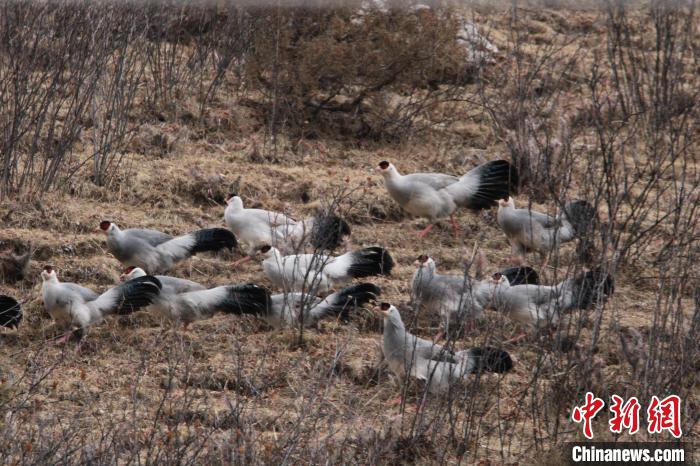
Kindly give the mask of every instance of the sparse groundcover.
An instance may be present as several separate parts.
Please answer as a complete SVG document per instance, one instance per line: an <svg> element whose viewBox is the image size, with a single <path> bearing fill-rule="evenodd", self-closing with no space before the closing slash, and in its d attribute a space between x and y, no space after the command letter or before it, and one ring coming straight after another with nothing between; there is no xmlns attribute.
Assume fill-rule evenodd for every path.
<svg viewBox="0 0 700 466"><path fill-rule="evenodd" d="M698 119L700 25L691 2L589 5L517 4L464 7L365 2L332 8L248 7L225 2L184 7L181 2L126 3L56 2L5 2L0 5L0 248L1 294L18 298L25 313L18 330L0 329L0 462L9 464L148 463L179 464L377 463L561 464L561 445L584 438L570 413L589 390L602 399L680 395L684 442L698 441L700 336ZM445 223L420 240L414 235L425 222L411 219L389 197L376 165L388 159L404 173L431 171L461 175L479 163L504 158L519 168L521 185L515 204L553 214L572 199L585 199L599 213L582 242L566 244L543 265L536 254L529 257L542 283L554 283L596 267L616 277L611 298L564 318L555 332L533 331L521 343L502 345L521 329L493 309L451 344L457 350L478 346L503 347L515 362L512 372L475 374L442 396L428 395L424 384L411 381L399 388L381 357L382 321L365 309L351 310L348 323L327 319L313 328L273 330L255 316L220 315L193 323L187 332L140 311L90 327L80 353L52 342L58 333L41 302L41 267L50 263L64 279L101 291L117 284L122 268L96 231L106 217L123 227L153 228L174 235L222 225L227 197L236 192L248 207L270 209L301 219L331 208L351 223L353 248L380 246L389 250L396 264L391 275L367 278L382 288L382 300L396 305L411 332L429 340L437 333L441 318L411 305L411 279L418 255L434 257L441 273L482 275L513 266L510 248L492 210L476 214L458 210L459 236ZM212 286L251 282L271 287L256 259L232 268L241 252L199 253L168 273ZM666 440L667 435L609 433L607 408L593 422L596 440ZM403 392L403 404L391 404Z"/></svg>

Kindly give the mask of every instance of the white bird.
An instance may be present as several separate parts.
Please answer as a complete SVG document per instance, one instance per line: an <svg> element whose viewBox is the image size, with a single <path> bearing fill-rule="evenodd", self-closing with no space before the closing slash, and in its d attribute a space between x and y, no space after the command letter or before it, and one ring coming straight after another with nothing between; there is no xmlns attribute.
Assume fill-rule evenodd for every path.
<svg viewBox="0 0 700 466"><path fill-rule="evenodd" d="M352 285L342 289L323 298L312 296L298 292L283 293L272 295L272 306L269 313L259 315L269 324L276 329L300 325L300 310L304 311L303 322L305 327L316 325L319 321L329 317L338 317L342 320L347 320L348 310L358 308L375 299L380 295L381 291L377 286L370 283L361 283L356 285Z"/></svg>
<svg viewBox="0 0 700 466"><path fill-rule="evenodd" d="M143 269L151 273L161 273L170 269L179 262L184 260L197 253L208 251L217 251L223 249L233 249L236 245L236 238L231 232L223 228L202 229L192 233L173 238L169 235L155 230L143 229L131 229L121 230L115 223L108 221L101 221L100 228L107 236L107 246L110 252L125 266L135 266Z"/></svg>
<svg viewBox="0 0 700 466"><path fill-rule="evenodd" d="M20 303L15 299L6 295L0 295L0 327L11 328L17 328L22 319L23 315L22 309Z"/></svg>
<svg viewBox="0 0 700 466"><path fill-rule="evenodd" d="M557 325L561 315L575 309L585 310L592 308L595 304L604 302L614 291L614 281L612 276L599 269L586 272L576 277L565 280L554 286L532 285L527 284L511 286L508 278L500 273L494 274L491 279L496 287L493 293L492 306L519 324L534 327L553 326ZM507 342L518 341L527 335L523 332Z"/></svg>
<svg viewBox="0 0 700 466"><path fill-rule="evenodd" d="M558 248L562 244L574 240L577 236L589 231L591 223L595 221L597 214L595 210L588 202L581 200L570 201L561 213L555 217L539 212L528 209L516 209L513 197L507 199L499 201L497 221L511 244L513 254L522 257L529 251L535 251L544 257L550 252Z"/></svg>
<svg viewBox="0 0 700 466"><path fill-rule="evenodd" d="M109 314L127 315L151 304L157 299L162 286L158 279L152 276L146 276L127 281L107 291L100 295L89 289L73 283L59 281L56 272L52 266L45 266L41 272L42 284L42 295L44 306L47 311L55 321L58 327L69 330L77 326L80 337L88 327L102 321ZM59 342L67 340L70 335L69 331Z"/></svg>
<svg viewBox="0 0 700 466"><path fill-rule="evenodd" d="M242 199L236 195L231 195L227 201L227 205L224 215L227 226L233 232L244 247L247 256L235 263L237 265L251 259L262 245L270 245L276 247L284 252L298 252L307 244L318 250L332 250L344 243L344 238L351 234L350 227L345 221L333 214L322 214L298 221L282 213L260 209L244 208Z"/></svg>
<svg viewBox="0 0 700 466"><path fill-rule="evenodd" d="M320 293L327 292L335 287L347 284L354 278L360 278L378 275L390 275L394 262L387 250L380 247L370 247L346 253L340 256L330 256L323 254L306 254L283 256L277 248L266 245L261 248L260 252L264 258L263 267L265 273L275 286L286 291L305 291L311 293Z"/></svg>
<svg viewBox="0 0 700 466"><path fill-rule="evenodd" d="M459 229L453 215L459 206L477 211L495 206L497 200L506 198L514 191L518 181L516 169L506 160L495 160L478 166L459 178L450 175L437 173L420 173L401 175L393 165L387 161L379 162L378 169L383 177L390 196L405 210L413 216L427 218L430 223L426 228L418 233L419 237L425 236L439 219L450 217L455 234Z"/></svg>
<svg viewBox="0 0 700 466"><path fill-rule="evenodd" d="M382 343L383 354L390 370L397 378L402 388L407 376L427 383L428 393L445 394L459 379L465 379L469 374L481 371L487 371L500 373L509 371L513 366L512 359L507 352L491 347L480 348L476 347L454 353L442 346L416 336L407 331L397 308L388 303L382 303L377 310L384 318L384 327Z"/></svg>
<svg viewBox="0 0 700 466"><path fill-rule="evenodd" d="M362 306L379 295L381 291L376 285L366 283L350 286L330 295L323 299L318 297L295 292L277 294L270 296L260 287L253 285L241 285L236 291L239 299L221 302L214 299L220 294L209 293L202 285L190 281L168 276L156 276L164 286L159 297L149 308L156 314L175 321L180 321L186 323L209 316L217 309L236 314L254 314L274 328L278 329L300 324L300 309L304 310L304 326L312 326L327 317L336 317L345 318L349 309ZM130 267L122 275L122 279L131 279L146 275L142 269ZM235 287L218 287L222 288L237 288Z"/></svg>
<svg viewBox="0 0 700 466"><path fill-rule="evenodd" d="M479 320L484 310L489 304L496 285L489 279L481 280L470 278L466 274L456 275L439 274L433 259L426 255L421 255L414 263L417 267L412 280L412 302L418 308L441 316L441 330L435 338L437 342L445 335L449 336L458 335L466 320L470 329L474 320ZM535 271L528 267L526 268L510 268L503 272L513 279L522 282L536 283L537 275Z"/></svg>
<svg viewBox="0 0 700 466"><path fill-rule="evenodd" d="M212 317L215 313L220 312L231 314L252 314L265 313L271 306L269 293L265 288L252 284L228 285L207 289L202 285L192 281L173 277L159 275L155 277L162 283L162 290L158 297L147 309L155 315L173 322L182 323L186 329L191 322ZM147 275L143 269L136 267L131 267L126 269L122 275L122 279L132 279Z"/></svg>

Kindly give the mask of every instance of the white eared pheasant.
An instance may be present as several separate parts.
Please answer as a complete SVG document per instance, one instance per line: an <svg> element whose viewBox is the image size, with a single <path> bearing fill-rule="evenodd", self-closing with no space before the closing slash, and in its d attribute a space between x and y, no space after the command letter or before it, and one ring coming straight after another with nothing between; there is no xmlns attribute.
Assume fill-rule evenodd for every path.
<svg viewBox="0 0 700 466"><path fill-rule="evenodd" d="M79 329L81 337L86 328L100 322L109 314L125 315L130 314L153 303L157 298L161 289L161 283L154 276L144 276L127 281L99 295L92 290L73 283L59 281L56 272L52 266L45 266L41 272L42 284L42 295L44 306L59 327L66 330ZM71 334L66 334L60 341L65 341Z"/></svg>
<svg viewBox="0 0 700 466"><path fill-rule="evenodd" d="M505 199L516 190L518 178L516 169L506 160L494 160L478 166L459 178L451 175L436 173L418 173L403 175L388 161L380 161L377 168L383 177L390 196L405 210L414 216L429 219L429 225L418 233L419 237L425 236L440 219L450 217L456 235L458 228L454 216L456 209L460 207L477 211L495 206L499 199Z"/></svg>
<svg viewBox="0 0 700 466"><path fill-rule="evenodd" d="M175 323L182 323L185 328L192 322L212 317L215 313L220 312L228 314L263 314L270 308L270 294L265 288L252 284L227 285L208 289L198 283L174 277L156 275L156 277L162 284L162 289L159 295L147 309L155 315ZM126 269L122 275L122 279L132 279L145 276L145 272L141 268L131 267Z"/></svg>
<svg viewBox="0 0 700 466"><path fill-rule="evenodd" d="M200 252L217 251L224 249L233 249L237 244L235 236L229 231L223 228L202 229L182 236L174 237L155 230L143 229L131 229L121 230L115 223L108 221L101 221L100 228L107 236L107 246L109 250L123 265L139 267L150 273L162 273L170 269L178 263Z"/></svg>
<svg viewBox="0 0 700 466"><path fill-rule="evenodd" d="M236 195L230 195L224 215L226 224L244 247L247 256L236 262L236 265L251 259L260 247L266 245L271 245L286 253L300 252L307 245L312 247L316 250L332 250L340 246L351 233L350 227L344 220L333 214L320 213L313 217L298 221L282 213L260 209L250 208L244 208L242 199Z"/></svg>
<svg viewBox="0 0 700 466"><path fill-rule="evenodd" d="M283 256L276 248L266 245L261 248L260 252L264 258L263 267L265 273L275 286L286 291L304 291L310 293L324 293L348 283L354 278L360 278L379 275L390 275L394 262L386 249L379 247L370 247L346 253L340 256L330 256L322 254L306 254Z"/></svg>

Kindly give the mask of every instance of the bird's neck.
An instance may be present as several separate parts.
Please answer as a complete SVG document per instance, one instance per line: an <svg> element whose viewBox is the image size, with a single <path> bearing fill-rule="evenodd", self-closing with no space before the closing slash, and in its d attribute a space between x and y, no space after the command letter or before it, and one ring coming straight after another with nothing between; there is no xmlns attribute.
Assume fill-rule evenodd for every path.
<svg viewBox="0 0 700 466"><path fill-rule="evenodd" d="M389 316L384 318L384 329L385 333L392 330L405 330L405 327L401 318L397 311L393 311Z"/></svg>

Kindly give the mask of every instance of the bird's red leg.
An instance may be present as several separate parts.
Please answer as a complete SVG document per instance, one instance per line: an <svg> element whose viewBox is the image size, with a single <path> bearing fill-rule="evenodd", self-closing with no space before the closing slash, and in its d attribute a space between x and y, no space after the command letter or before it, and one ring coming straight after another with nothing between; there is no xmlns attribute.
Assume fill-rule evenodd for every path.
<svg viewBox="0 0 700 466"><path fill-rule="evenodd" d="M454 219L454 214L451 214L450 217L451 222L453 230L455 237L457 237L460 230L460 228L456 222L455 217Z"/></svg>
<svg viewBox="0 0 700 466"><path fill-rule="evenodd" d="M528 336L528 332L522 331L521 333L506 341L502 343L505 344L511 344L516 343L520 341Z"/></svg>
<svg viewBox="0 0 700 466"><path fill-rule="evenodd" d="M429 224L427 227L417 233L417 237L421 238L425 236L431 231L434 226L434 224Z"/></svg>
<svg viewBox="0 0 700 466"><path fill-rule="evenodd" d="M434 342L436 343L439 342L444 339L445 335L445 331L442 329L440 329L438 333L434 336L433 341Z"/></svg>
<svg viewBox="0 0 700 466"><path fill-rule="evenodd" d="M61 337L54 341L54 344L57 345L66 344L64 343L68 342L72 334L72 332L70 331L62 335Z"/></svg>
<svg viewBox="0 0 700 466"><path fill-rule="evenodd" d="M402 393L400 393L388 403L393 406L398 406L402 404L403 400L403 398Z"/></svg>
<svg viewBox="0 0 700 466"><path fill-rule="evenodd" d="M231 265L234 267L236 267L242 264L251 260L253 258L250 256L246 256L236 261Z"/></svg>

